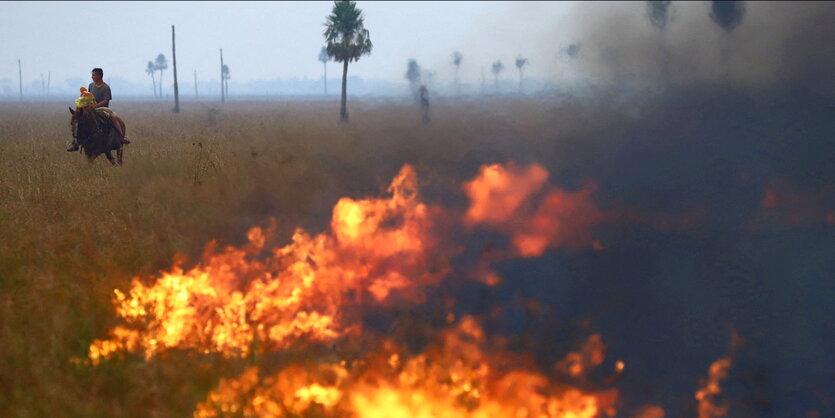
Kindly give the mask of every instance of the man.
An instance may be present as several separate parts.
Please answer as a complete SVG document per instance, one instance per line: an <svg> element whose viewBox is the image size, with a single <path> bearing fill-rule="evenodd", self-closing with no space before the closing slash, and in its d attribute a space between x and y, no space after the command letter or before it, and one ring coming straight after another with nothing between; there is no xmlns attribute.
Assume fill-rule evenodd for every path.
<svg viewBox="0 0 835 418"><path fill-rule="evenodd" d="M108 107L109 103L112 99L110 86L103 81L103 70L100 68L93 68L91 77L94 82L89 85L88 90L95 98L97 103L89 106L85 109L93 110L106 114L110 119L113 126L120 135L123 144L130 144L125 135L124 124L114 112ZM75 137L67 151L71 152L79 150L79 145Z"/></svg>

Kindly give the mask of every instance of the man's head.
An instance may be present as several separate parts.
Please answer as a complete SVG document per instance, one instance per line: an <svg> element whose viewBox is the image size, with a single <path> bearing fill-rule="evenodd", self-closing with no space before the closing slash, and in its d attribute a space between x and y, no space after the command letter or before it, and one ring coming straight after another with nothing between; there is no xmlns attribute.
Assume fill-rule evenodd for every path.
<svg viewBox="0 0 835 418"><path fill-rule="evenodd" d="M103 76L103 70L100 68L94 68L91 75L92 79L95 83L97 83L101 81Z"/></svg>

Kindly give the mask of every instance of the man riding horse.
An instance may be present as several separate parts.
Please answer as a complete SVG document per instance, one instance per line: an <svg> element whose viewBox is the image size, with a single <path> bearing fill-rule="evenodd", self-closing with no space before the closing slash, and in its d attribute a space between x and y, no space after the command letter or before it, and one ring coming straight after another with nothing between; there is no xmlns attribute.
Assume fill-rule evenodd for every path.
<svg viewBox="0 0 835 418"><path fill-rule="evenodd" d="M96 103L87 107L88 109L103 113L108 116L114 129L120 134L123 145L131 142L125 137L124 124L120 119L108 106L111 99L112 99L110 86L102 80L103 72L102 68L93 68L91 76L93 82L89 85L88 90L95 97ZM77 138L74 138L70 147L66 150L71 152L79 150L79 144Z"/></svg>

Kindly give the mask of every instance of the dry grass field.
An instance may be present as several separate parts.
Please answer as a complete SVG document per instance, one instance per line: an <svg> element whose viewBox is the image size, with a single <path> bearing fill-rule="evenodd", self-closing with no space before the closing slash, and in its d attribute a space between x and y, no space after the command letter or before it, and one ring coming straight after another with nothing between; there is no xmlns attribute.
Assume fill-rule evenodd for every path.
<svg viewBox="0 0 835 418"><path fill-rule="evenodd" d="M209 241L238 246L246 243L246 230L277 220L276 243L286 242L297 226L316 233L327 228L338 198L380 196L404 163L414 165L426 201L454 210L467 210L461 183L474 177L482 164L538 162L550 171L550 182L574 191L589 177L601 184L596 200L602 208L629 206L654 213L683 214L695 202L710 206L705 226L692 234L630 224L609 233L610 247L599 255L567 252L551 257L572 284L560 287L549 281L539 292L573 291L590 285L583 298L600 301L581 307L567 299L563 315L592 319L625 355L659 360L656 366L638 362L641 371L625 379L624 397L646 395L629 406L653 403L669 408L660 398L675 390L679 397L669 414L696 410L693 395L710 363L727 351L727 322L735 323L744 338L757 338L779 317L778 329L794 329L791 321L806 321L804 331L793 331L794 338L809 342L799 356L832 365L818 354L833 345L831 337L815 337L833 313L815 296L808 310L786 319L783 312L831 267L831 262L815 261L835 245L824 233L833 227L818 218L789 231L783 226L753 233L743 227L727 229L757 215L765 186L777 176L816 191L818 207L831 202L821 142L832 125L823 121L819 108L805 113L807 121L772 119L772 107L747 110L736 121L758 121L755 129L742 128L707 100L690 105L653 106L605 99L581 102L510 98L493 101L437 101L432 108L432 124L422 125L417 107L407 102L350 100L350 124L339 124L337 100L184 102L182 114L171 114L169 103L114 102L114 109L125 119L131 143L125 150L123 167L111 167L103 156L90 165L81 154L64 152L70 136L68 103L0 103L0 416L159 417L189 416L221 379L232 377L263 358L225 359L215 355L199 356L176 350L146 361L137 353L93 367L75 359L86 359L90 345L118 323L112 301L114 289L128 290L132 277L149 277L169 268L177 257L192 265ZM703 353L705 361L670 372L679 354L653 352L658 347ZM798 353L784 333L761 358L791 358ZM553 277L553 264L513 267L531 277ZM791 382L762 390L780 406L782 390L806 390ZM629 348L629 335L644 337L660 333L647 350ZM800 150L795 163L781 157L787 149ZM787 277L803 277L791 287L780 282ZM632 293L646 295L646 302L633 303ZM733 146L719 138L736 137L741 145ZM606 275L618 277L609 285L597 280ZM809 128L805 132L789 129L793 122ZM803 397L799 405L819 405ZM799 136L810 139L797 149ZM742 401L735 407L757 409ZM812 383L824 378L813 372Z"/></svg>
<svg viewBox="0 0 835 418"><path fill-rule="evenodd" d="M340 196L378 196L404 162L417 165L422 182L434 183L438 193L457 192L457 182L474 175L480 163L524 158L554 135L549 108L534 102L506 103L513 111L472 103L465 106L437 106L432 125L421 125L418 110L401 103L351 103L351 124L339 125L337 101L184 103L182 114L172 115L169 104L135 102L117 104L115 109L125 118L132 144L126 147L123 167L111 167L103 156L90 166L82 155L63 151L70 136L67 103L0 103L0 272L0 371L0 402L6 416L86 416L186 416L223 373L196 367L178 367L177 362L144 362L136 358L123 364L90 369L72 364L71 357L85 357L91 340L102 336L114 322L111 300L113 289L125 289L132 277L151 275L170 266L176 253L195 260L207 242L216 238L221 244L241 244L249 227L277 218L280 236L286 239L295 226L317 231L327 226L332 206Z"/></svg>

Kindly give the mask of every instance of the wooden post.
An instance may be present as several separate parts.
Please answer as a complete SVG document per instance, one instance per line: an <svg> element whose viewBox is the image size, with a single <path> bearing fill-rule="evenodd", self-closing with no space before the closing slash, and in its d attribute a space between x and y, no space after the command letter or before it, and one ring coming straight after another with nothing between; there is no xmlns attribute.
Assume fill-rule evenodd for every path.
<svg viewBox="0 0 835 418"><path fill-rule="evenodd" d="M176 26L172 25L172 54L173 64L174 84L175 106L173 110L174 113L179 113L179 105L178 84L177 73L176 49L175 47L175 27Z"/></svg>
<svg viewBox="0 0 835 418"><path fill-rule="evenodd" d="M19 73L19 84L20 98L21 102L23 100L22 87L22 72L21 61L22 60L18 59Z"/></svg>

